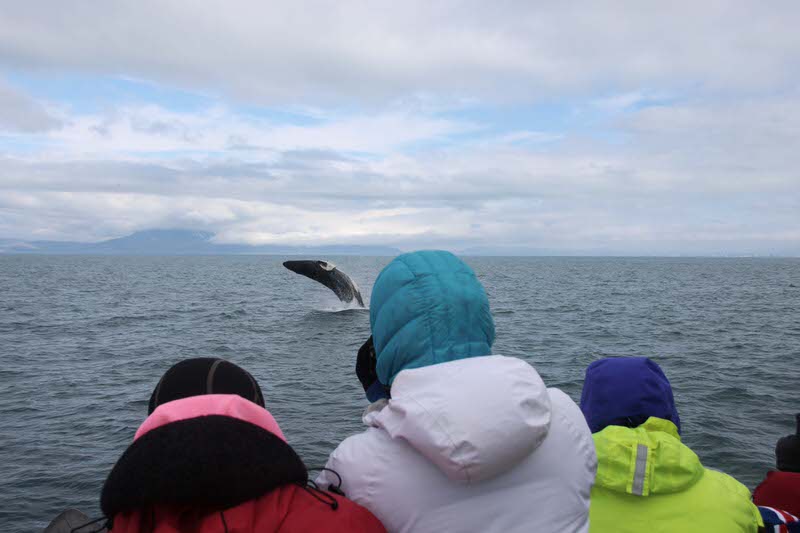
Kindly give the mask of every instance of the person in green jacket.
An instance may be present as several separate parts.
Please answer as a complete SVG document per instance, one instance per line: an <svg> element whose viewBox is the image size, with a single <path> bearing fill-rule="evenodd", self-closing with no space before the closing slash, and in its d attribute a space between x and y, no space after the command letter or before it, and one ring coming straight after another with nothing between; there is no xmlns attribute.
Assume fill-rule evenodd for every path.
<svg viewBox="0 0 800 533"><path fill-rule="evenodd" d="M762 523L758 509L751 501L749 490L730 476L704 467L695 453L680 440L680 421L669 382L659 366L648 358L610 358L593 362L587 369L581 400L581 408L593 435L598 461L598 468L590 503L590 529L592 533L612 532L683 533L718 532L722 533L757 532Z"/></svg>

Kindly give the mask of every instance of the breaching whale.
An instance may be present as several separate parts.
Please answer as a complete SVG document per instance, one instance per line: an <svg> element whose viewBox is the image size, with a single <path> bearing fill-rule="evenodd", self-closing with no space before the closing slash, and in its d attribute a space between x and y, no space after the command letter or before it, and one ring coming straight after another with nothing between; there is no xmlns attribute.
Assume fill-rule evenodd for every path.
<svg viewBox="0 0 800 533"><path fill-rule="evenodd" d="M342 302L349 303L355 298L360 306L364 307L363 300L358 287L346 274L341 271L332 263L319 260L297 260L284 262L283 266L292 271L307 277L320 283L331 289L339 298Z"/></svg>

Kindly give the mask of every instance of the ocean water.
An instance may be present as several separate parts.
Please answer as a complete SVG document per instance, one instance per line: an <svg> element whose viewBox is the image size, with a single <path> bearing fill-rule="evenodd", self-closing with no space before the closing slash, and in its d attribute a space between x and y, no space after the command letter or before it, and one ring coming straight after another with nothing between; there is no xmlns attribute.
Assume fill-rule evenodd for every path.
<svg viewBox="0 0 800 533"><path fill-rule="evenodd" d="M98 498L105 477L146 415L147 401L162 372L182 358L216 355L233 361L251 371L262 386L268 406L308 466L321 466L338 441L358 431L365 398L354 373L355 353L370 332L368 311L346 308L325 288L280 266L285 258L266 256L164 257L0 256L0 530L37 531L62 509L72 506L99 517ZM800 358L800 259L467 258L487 288L496 322L496 353L520 357L534 364L547 383L579 399L584 370L592 360L608 356L649 356L661 363L673 385L684 428L684 438L706 465L730 473L752 488L772 465L775 440L793 431L793 414L800 409L797 381ZM390 258L341 257L329 258L358 282L366 299L377 274Z"/></svg>

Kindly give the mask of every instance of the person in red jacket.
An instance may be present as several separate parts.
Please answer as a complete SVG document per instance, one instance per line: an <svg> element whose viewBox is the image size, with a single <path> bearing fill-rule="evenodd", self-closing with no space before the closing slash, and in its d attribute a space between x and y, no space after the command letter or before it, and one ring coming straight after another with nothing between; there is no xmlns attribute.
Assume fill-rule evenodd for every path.
<svg viewBox="0 0 800 533"><path fill-rule="evenodd" d="M101 506L113 533L146 532L159 533L196 532L351 532L380 533L386 530L369 511L345 498L342 494L320 489L309 482L307 469L285 438L278 424L264 406L263 394L254 378L238 366L220 359L198 358L183 361L170 368L157 385L150 399L148 417L139 428L132 443L113 467L102 489Z"/></svg>
<svg viewBox="0 0 800 533"><path fill-rule="evenodd" d="M797 427L796 434L784 437L779 440L776 447L776 461L777 471L769 471L764 481L755 489L753 499L755 504L761 507L770 507L791 513L796 516L800 517L800 414L796 414Z"/></svg>

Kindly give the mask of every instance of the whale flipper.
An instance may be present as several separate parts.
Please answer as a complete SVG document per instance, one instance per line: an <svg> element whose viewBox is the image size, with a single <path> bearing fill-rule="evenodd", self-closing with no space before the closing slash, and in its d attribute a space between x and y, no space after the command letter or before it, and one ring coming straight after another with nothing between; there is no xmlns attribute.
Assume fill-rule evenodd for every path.
<svg viewBox="0 0 800 533"><path fill-rule="evenodd" d="M296 260L283 262L284 267L296 273L303 275L324 285L332 290L339 298L342 302L349 303L355 299L361 307L365 307L358 286L346 274L341 271L332 263L319 260Z"/></svg>

